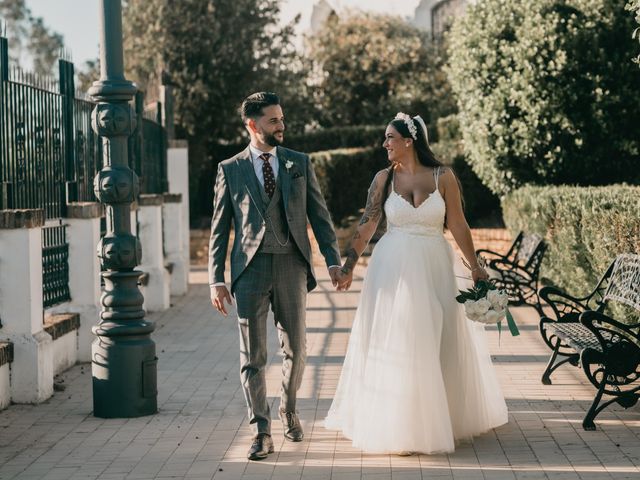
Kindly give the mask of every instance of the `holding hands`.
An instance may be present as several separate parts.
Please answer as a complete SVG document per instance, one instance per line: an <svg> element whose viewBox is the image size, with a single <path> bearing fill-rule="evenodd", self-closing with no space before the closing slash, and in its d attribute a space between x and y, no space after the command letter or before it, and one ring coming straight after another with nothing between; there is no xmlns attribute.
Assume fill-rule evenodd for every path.
<svg viewBox="0 0 640 480"><path fill-rule="evenodd" d="M329 267L329 272L332 282L333 286L339 291L345 291L349 289L352 281L353 272L352 269L347 269L345 265L345 267L335 266Z"/></svg>

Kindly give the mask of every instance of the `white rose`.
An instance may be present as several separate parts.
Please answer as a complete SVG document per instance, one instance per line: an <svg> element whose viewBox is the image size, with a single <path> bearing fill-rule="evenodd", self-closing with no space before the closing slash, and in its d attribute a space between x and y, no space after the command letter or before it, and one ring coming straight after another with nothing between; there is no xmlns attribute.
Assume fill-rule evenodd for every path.
<svg viewBox="0 0 640 480"><path fill-rule="evenodd" d="M497 301L500 308L500 309L504 309L508 304L508 294L503 290L501 290L498 296L498 300Z"/></svg>
<svg viewBox="0 0 640 480"><path fill-rule="evenodd" d="M486 313L491 307L491 303L485 298L481 299L476 302L476 308L479 313L482 314Z"/></svg>
<svg viewBox="0 0 640 480"><path fill-rule="evenodd" d="M500 292L497 290L489 290L487 294L487 299L491 304L494 309L499 310L500 304L499 305L500 297Z"/></svg>
<svg viewBox="0 0 640 480"><path fill-rule="evenodd" d="M491 324L495 324L496 323L500 320L500 316L498 312L494 310L489 310L484 314L484 318L483 323Z"/></svg>
<svg viewBox="0 0 640 480"><path fill-rule="evenodd" d="M506 310L504 309L498 309L497 311L496 309L498 316L498 321L501 321L504 317L505 319L506 314Z"/></svg>
<svg viewBox="0 0 640 480"><path fill-rule="evenodd" d="M476 301L472 300L466 300L464 304L465 312L468 317L471 318L471 316L477 316L479 313L478 309L476 305Z"/></svg>

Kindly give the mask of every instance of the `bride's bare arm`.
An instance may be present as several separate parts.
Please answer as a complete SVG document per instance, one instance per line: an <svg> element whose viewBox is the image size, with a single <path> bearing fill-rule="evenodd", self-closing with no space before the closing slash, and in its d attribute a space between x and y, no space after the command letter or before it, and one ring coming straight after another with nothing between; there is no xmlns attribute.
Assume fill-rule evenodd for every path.
<svg viewBox="0 0 640 480"><path fill-rule="evenodd" d="M446 169L440 176L440 183L446 206L446 221L447 227L451 232L456 242L471 268L472 277L474 281L481 279L489 278L487 274L484 270L478 263L470 230L463 211L459 186L457 181L453 173L450 169Z"/></svg>
<svg viewBox="0 0 640 480"><path fill-rule="evenodd" d="M342 274L351 275L351 274L360 256L363 252L376 230L382 216L385 191L387 180L389 174L387 170L382 170L376 175L369 188L367 200L364 212L356 232L351 241L350 247L346 255L346 259L342 268Z"/></svg>

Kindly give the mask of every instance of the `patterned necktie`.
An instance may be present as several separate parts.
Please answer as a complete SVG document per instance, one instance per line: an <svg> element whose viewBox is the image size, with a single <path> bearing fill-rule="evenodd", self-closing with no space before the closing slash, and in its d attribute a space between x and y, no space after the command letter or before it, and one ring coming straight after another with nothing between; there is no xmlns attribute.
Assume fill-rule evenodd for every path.
<svg viewBox="0 0 640 480"><path fill-rule="evenodd" d="M263 153L259 158L263 160L263 167L264 187L267 194L271 199L275 191L276 186L276 182L274 172L269 162L270 156L272 156L268 153Z"/></svg>

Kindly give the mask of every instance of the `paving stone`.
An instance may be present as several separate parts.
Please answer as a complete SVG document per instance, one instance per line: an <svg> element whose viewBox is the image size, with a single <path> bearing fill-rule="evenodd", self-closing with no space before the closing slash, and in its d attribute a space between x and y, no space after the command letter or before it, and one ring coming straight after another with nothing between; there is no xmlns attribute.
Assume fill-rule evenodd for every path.
<svg viewBox="0 0 640 480"><path fill-rule="evenodd" d="M273 416L273 435L276 453L261 462L247 462L246 453L252 440L239 378L238 330L232 315L224 318L216 314L209 304L205 273L202 267L192 269L190 291L185 297L172 298L173 308L149 316L156 324L155 338L158 356L159 414L135 419L98 419L93 417L90 365L78 365L60 375L68 388L41 405L14 405L0 413L0 479L90 479L107 480L144 479L245 480L466 479L512 480L519 479L589 480L640 478L640 410L611 406L597 419L598 431L585 433L580 424L595 392L579 369L566 365L553 374L554 385L543 386L539 379L550 353L538 334L536 313L530 308L512 309L522 330L519 338L504 333L499 341L496 328L487 328L489 345L510 412L508 424L463 444L451 455L416 455L408 457L363 454L337 432L324 430L323 422L336 386L365 269L359 266L351 293L334 293L323 266L316 265L320 287L309 295L307 316L309 361L299 396L299 410L306 437L302 443L285 442L277 415L281 364L275 327L269 322L269 366L267 370L268 394ZM509 242L501 238L494 243L499 247Z"/></svg>

